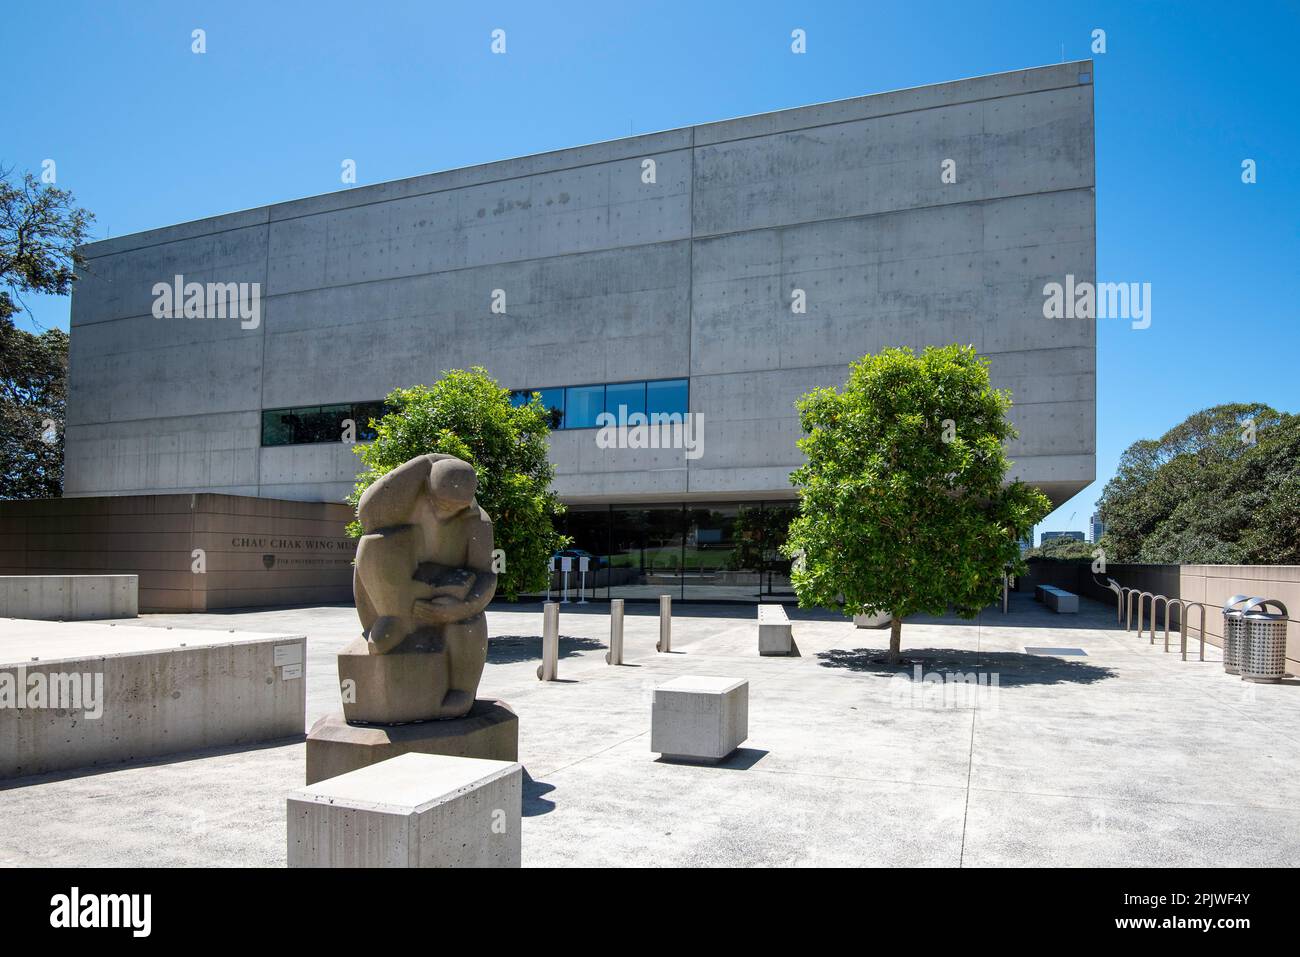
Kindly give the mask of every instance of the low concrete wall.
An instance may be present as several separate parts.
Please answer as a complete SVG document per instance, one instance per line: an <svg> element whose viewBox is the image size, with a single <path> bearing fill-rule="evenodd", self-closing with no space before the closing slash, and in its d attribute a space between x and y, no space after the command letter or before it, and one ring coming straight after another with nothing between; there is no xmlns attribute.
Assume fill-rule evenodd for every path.
<svg viewBox="0 0 1300 957"><path fill-rule="evenodd" d="M9 620L0 623L0 779L110 764L220 746L245 745L303 735L305 728L305 636L78 623Z"/></svg>
<svg viewBox="0 0 1300 957"><path fill-rule="evenodd" d="M1293 673L1300 673L1300 566L1108 564L1106 574L1093 576L1089 563L1030 561L1029 582L1051 584L1106 603L1114 609L1117 600L1104 584L1106 578L1113 578L1123 586L1187 601L1203 602L1206 606L1205 630L1207 643L1222 645L1222 606L1227 599L1237 594L1280 600L1286 607L1290 618L1287 645L1287 668ZM1200 636L1200 612L1193 610L1189 618L1189 639ZM1179 609L1175 608L1171 618L1171 628L1180 623ZM1159 621L1163 627L1164 613L1162 604Z"/></svg>
<svg viewBox="0 0 1300 957"><path fill-rule="evenodd" d="M133 574L139 577L139 610L146 612L185 612L240 607L351 602L355 540L346 536L345 525L355 516L344 504L290 501L218 494L178 494L70 498L0 502L0 576Z"/></svg>
<svg viewBox="0 0 1300 957"><path fill-rule="evenodd" d="M133 618L138 616L138 575L34 576L0 576L0 618L14 618L62 621Z"/></svg>

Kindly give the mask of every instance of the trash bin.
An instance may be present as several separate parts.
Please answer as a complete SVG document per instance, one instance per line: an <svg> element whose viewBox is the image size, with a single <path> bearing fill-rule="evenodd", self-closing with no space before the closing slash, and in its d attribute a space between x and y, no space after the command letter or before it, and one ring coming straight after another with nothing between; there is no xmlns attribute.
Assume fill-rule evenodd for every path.
<svg viewBox="0 0 1300 957"><path fill-rule="evenodd" d="M1230 597L1223 607L1223 648L1225 673L1240 674L1240 654L1245 631L1242 606L1247 603L1260 600L1241 594Z"/></svg>
<svg viewBox="0 0 1300 957"><path fill-rule="evenodd" d="M1244 680L1262 683L1278 683L1285 674L1288 613L1284 604L1274 599L1254 599L1245 606L1241 619L1244 625L1243 643L1240 647L1241 676ZM1272 612L1267 610L1270 605L1278 611Z"/></svg>

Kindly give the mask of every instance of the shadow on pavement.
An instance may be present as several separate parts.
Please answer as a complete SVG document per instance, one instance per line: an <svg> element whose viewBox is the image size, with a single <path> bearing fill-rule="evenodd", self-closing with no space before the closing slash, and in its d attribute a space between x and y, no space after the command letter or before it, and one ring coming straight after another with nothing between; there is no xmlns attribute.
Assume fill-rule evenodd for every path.
<svg viewBox="0 0 1300 957"><path fill-rule="evenodd" d="M1112 669L1076 660L1013 652L986 652L928 648L904 650L899 664L890 664L884 661L884 650L877 648L833 649L816 654L823 667L840 668L892 678L900 674L915 681L915 666L921 666L923 675L928 672L967 672L997 674L999 685L1050 685L1067 683L1088 684L1118 676Z"/></svg>

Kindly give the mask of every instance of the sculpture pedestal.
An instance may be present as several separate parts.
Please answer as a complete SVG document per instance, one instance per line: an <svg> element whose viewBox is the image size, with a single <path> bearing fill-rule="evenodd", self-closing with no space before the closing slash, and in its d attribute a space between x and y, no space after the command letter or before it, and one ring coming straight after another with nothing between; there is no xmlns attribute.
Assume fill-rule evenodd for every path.
<svg viewBox="0 0 1300 957"><path fill-rule="evenodd" d="M313 725L306 742L306 781L308 785L380 762L405 753L422 753L515 762L518 758L518 717L506 703L491 699L477 699L469 713L461 718L392 726L349 724L339 712L324 716Z"/></svg>
<svg viewBox="0 0 1300 957"><path fill-rule="evenodd" d="M287 850L289 867L437 867L446 868L519 867L521 856L522 767L518 763L409 754L292 792L287 799Z"/></svg>

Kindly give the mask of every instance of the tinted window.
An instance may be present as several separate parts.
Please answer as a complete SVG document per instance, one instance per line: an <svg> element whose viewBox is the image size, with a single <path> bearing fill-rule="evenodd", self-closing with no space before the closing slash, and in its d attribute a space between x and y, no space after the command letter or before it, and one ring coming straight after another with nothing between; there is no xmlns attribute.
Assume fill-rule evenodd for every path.
<svg viewBox="0 0 1300 957"><path fill-rule="evenodd" d="M569 429L576 428L587 428L597 426L597 418L604 409L604 395L605 387L602 385L569 387L565 392L564 427Z"/></svg>
<svg viewBox="0 0 1300 957"><path fill-rule="evenodd" d="M688 413L688 380L684 379L654 381L647 383L647 413Z"/></svg>
<svg viewBox="0 0 1300 957"><path fill-rule="evenodd" d="M629 416L635 413L646 413L646 403L645 398L646 386L644 382L627 383L612 384L605 386L605 410L617 417L620 413L620 406L627 407L624 415Z"/></svg>

